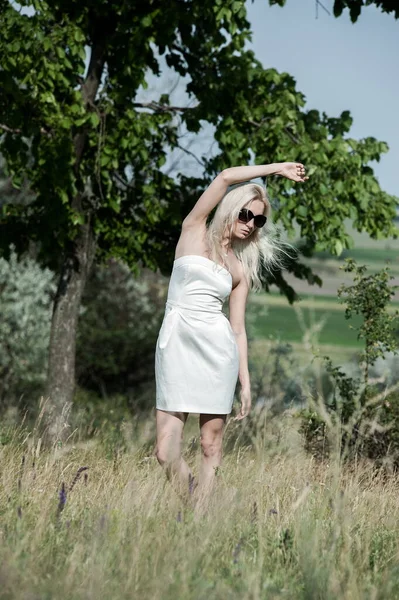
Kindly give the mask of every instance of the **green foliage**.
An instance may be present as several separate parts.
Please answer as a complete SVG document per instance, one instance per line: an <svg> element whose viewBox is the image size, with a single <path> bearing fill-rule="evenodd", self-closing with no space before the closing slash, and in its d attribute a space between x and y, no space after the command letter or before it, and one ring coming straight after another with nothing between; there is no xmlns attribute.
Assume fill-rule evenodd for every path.
<svg viewBox="0 0 399 600"><path fill-rule="evenodd" d="M52 298L55 289L53 273L47 269L43 269L33 260L27 257L19 260L15 251L11 247L9 262L0 257L0 408L3 409L21 395L21 406L27 406L36 404L39 391L45 380L51 318Z"/></svg>
<svg viewBox="0 0 399 600"><path fill-rule="evenodd" d="M364 340L364 349L360 356L360 360L364 363L365 375L365 393L367 393L370 366L374 364L377 359L388 352L396 351L397 345L395 333L399 312L397 311L393 314L388 313L387 307L398 286L389 286L389 281L394 277L390 275L388 265L378 273L366 276L367 267L357 265L354 259L346 259L345 264L341 269L345 272L354 273L354 284L350 286L342 285L338 291L338 297L346 304L345 319L351 319L353 315L362 315L362 324L356 328L358 332L358 339Z"/></svg>
<svg viewBox="0 0 399 600"><path fill-rule="evenodd" d="M127 396L126 405L135 410L144 402L153 404L154 357L156 341L163 314L168 281L158 275L144 270L139 277L134 277L127 266L116 260L110 260L106 266L98 267L94 270L87 284L82 303L83 307L78 326L76 371L78 384L82 387L96 392L102 396L102 402L107 406L109 397L119 393ZM144 393L149 388L151 393Z"/></svg>
<svg viewBox="0 0 399 600"><path fill-rule="evenodd" d="M362 8L366 6L374 5L381 8L382 12L390 13L394 14L395 19L399 19L399 8L397 0L334 0L334 16L339 17L345 8L348 8L352 22L356 22L361 13Z"/></svg>
<svg viewBox="0 0 399 600"><path fill-rule="evenodd" d="M39 243L41 260L58 269L64 247L79 234L81 225L89 223L96 236L98 258L119 257L132 266L142 259L146 265L168 271L182 220L212 176L225 167L248 162L252 152L257 163L299 159L306 164L311 177L306 186L294 186L284 179L274 181L270 191L281 200L276 216L289 231L296 220L311 250L317 245L338 254L352 243L344 228L344 219L351 218L356 228L367 230L372 237L392 235L395 199L381 190L369 164L389 149L385 143L372 138L355 140L347 136L353 120L347 110L335 118L305 108L305 98L290 75L264 68L245 44L251 38L244 0L173 3L161 9L151 3L144 6L124 2L60 0L54 3L25 0L22 5L35 8L34 16L28 16L6 1L1 14L2 37L0 41L1 71L0 123L6 125L0 146L16 188L27 176L36 199L28 208L11 203L3 208L0 225L4 252L13 238L21 251L33 239ZM206 123L214 125L219 154L200 157L206 167L198 180L181 174L174 180L161 169L169 153L178 148L181 130L199 134ZM194 101L190 107L173 107L165 92L146 103L138 101L138 91L148 85L149 76L161 74L161 56L171 70L185 77L186 91ZM317 280L309 269L295 262L289 268L297 277ZM292 301L295 294L279 273L274 281ZM86 50L91 58L85 73Z"/></svg>
<svg viewBox="0 0 399 600"><path fill-rule="evenodd" d="M309 451L323 455L331 450L334 436L339 438L339 445L343 454L350 457L357 455L369 457L379 463L391 460L395 468L399 467L399 395L396 384L387 389L386 378L371 381L370 374L371 367L388 353L397 354L397 342L395 336L395 329L399 312L391 314L386 310L397 286L389 285L390 276L388 267L373 275L366 275L366 267L357 265L353 259L346 259L345 264L341 269L354 274L354 284L349 286L342 285L338 293L340 299L346 303L345 317L350 320L354 314L362 316L362 323L355 328L358 332L358 338L364 341L364 348L359 357L362 377L355 377L346 373L341 367L333 365L329 357L324 357L326 371L334 383L334 393L317 407L303 411L301 430L305 439L305 446Z"/></svg>

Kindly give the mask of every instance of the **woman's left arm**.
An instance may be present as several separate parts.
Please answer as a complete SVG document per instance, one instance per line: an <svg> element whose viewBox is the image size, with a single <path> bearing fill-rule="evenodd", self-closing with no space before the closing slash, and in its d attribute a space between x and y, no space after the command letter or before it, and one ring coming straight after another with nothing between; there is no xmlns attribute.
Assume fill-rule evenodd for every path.
<svg viewBox="0 0 399 600"><path fill-rule="evenodd" d="M233 332L235 336L239 352L239 378L241 386L241 409L239 415L234 419L241 420L249 414L251 406L251 393L249 372L248 365L248 355L247 338L245 324L245 311L248 294L248 285L244 276L242 276L240 283L232 290L229 303L229 318Z"/></svg>

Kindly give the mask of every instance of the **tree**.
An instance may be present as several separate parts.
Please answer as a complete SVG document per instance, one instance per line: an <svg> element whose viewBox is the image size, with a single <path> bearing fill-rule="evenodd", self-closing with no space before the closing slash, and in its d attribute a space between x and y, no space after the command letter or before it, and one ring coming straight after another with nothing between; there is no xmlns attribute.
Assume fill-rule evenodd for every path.
<svg viewBox="0 0 399 600"><path fill-rule="evenodd" d="M256 163L302 160L312 176L307 185L293 189L289 180L275 179L271 193L282 201L275 215L290 232L296 219L308 253L316 246L338 252L352 244L343 222L350 216L357 229L365 229L372 237L392 235L395 199L382 191L368 163L388 150L387 145L372 138L356 140L347 137L352 121L347 110L335 119L305 108L305 97L297 90L292 76L272 69L265 70L245 44L251 37L244 0L216 0L133 3L103 0L24 0L18 5L0 0L1 15L0 64L0 126L3 132L0 147L14 186L18 187L27 176L35 197L27 207L10 203L3 208L0 224L3 253L14 240L18 252L23 252L33 240L39 247L38 259L60 274L52 321L47 392L54 407L52 433L57 436L62 426L60 414L66 414L73 398L76 326L84 286L92 261L117 256L136 269L138 264L168 272L181 222L213 174L227 166L248 163L254 155ZM180 144L178 132L181 121L189 132L199 133L204 123L214 125L218 154L202 157L204 173L196 178L183 174L173 179L161 170L168 154ZM172 105L166 93L144 104L137 99L150 74L159 75L162 56L169 68L185 77L187 93L196 101L189 108ZM265 286L275 283L292 299L296 296L279 272L274 274ZM319 281L308 268L295 261L288 268L298 276ZM20 6L34 9L29 16Z"/></svg>

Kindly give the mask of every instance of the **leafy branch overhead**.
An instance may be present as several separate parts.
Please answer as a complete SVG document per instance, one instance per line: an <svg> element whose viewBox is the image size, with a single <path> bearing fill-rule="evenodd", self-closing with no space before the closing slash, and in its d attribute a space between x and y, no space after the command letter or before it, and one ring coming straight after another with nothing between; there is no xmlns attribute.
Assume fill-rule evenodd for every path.
<svg viewBox="0 0 399 600"><path fill-rule="evenodd" d="M333 9L335 17L340 17L347 8L352 22L356 22L363 8L373 5L382 10L382 12L392 14L397 20L399 17L399 5L397 0L334 0ZM286 0L269 0L270 5L276 4L283 7L286 3ZM315 4L318 4L325 8L325 4L319 0L315 0Z"/></svg>
<svg viewBox="0 0 399 600"><path fill-rule="evenodd" d="M289 181L277 179L267 183L272 196L279 201L275 215L289 232L296 221L309 250L316 246L338 254L352 243L345 230L344 221L351 218L356 228L368 231L372 238L394 234L395 199L382 191L369 164L389 149L385 143L370 137L358 141L349 136L352 119L346 110L336 118L308 109L292 75L263 67L248 46L251 36L244 0L206 0L202 2L152 3L62 0L52 2L25 0L22 6L34 8L34 15L28 16L6 1L2 1L1 22L0 118L1 128L0 148L16 188L27 178L36 197L27 205L7 203L0 218L3 251L16 239L21 251L33 240L39 243L42 261L54 267L61 263L63 249L89 225L95 234L97 257L120 256L132 266L139 262L168 271L182 219L215 173L228 166L248 163L253 153L256 163L301 160L312 175L306 186L293 187ZM195 178L183 173L173 178L162 168L172 151L181 147L181 128L200 136L206 124L214 126L217 154L197 156L203 172ZM156 95L146 103L140 100L139 92L162 73L163 64L180 75L191 106L173 105L167 92ZM298 277L310 274L297 268ZM284 289L284 281L280 276L279 286Z"/></svg>

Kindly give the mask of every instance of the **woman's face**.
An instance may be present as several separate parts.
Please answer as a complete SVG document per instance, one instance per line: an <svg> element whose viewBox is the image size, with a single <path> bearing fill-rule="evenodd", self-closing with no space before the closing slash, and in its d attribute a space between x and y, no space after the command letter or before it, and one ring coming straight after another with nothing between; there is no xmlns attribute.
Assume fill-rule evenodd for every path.
<svg viewBox="0 0 399 600"><path fill-rule="evenodd" d="M234 225L234 228L232 234L232 238L236 238L244 240L250 237L250 236L256 228L253 218L252 220L246 223L242 223L237 219ZM265 214L266 205L262 201L258 200L253 200L244 207L248 209L255 215Z"/></svg>

